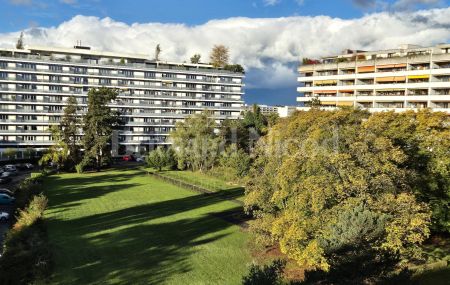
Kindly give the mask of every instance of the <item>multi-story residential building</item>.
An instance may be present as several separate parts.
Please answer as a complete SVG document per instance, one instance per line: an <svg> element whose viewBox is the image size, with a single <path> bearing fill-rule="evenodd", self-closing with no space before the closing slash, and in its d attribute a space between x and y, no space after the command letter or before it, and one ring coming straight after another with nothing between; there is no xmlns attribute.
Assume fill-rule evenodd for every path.
<svg viewBox="0 0 450 285"><path fill-rule="evenodd" d="M117 134L118 144L124 149L136 151L156 145L168 143L167 137L176 122L192 114L201 112L206 109L210 111L212 116L219 122L227 118L238 118L243 105L243 74L215 68L209 65L164 62L151 60L145 55L93 51L88 47L77 46L69 49L64 48L30 47L22 50L14 49L0 49L0 148L13 147L24 148L28 147L45 148L52 144L52 138L49 132L50 125L59 123L67 98L72 96L77 99L80 109L80 117L86 110L88 89L102 86L119 89L118 102L111 103L110 107L121 111L125 124Z"/></svg>
<svg viewBox="0 0 450 285"><path fill-rule="evenodd" d="M341 106L352 106L366 108L371 111L393 110L398 111L410 109L430 108L450 113L450 44L443 44L432 47L423 48L418 46L406 45L401 46L397 49L371 52L349 50L340 55L322 58L321 60L305 60L304 64L299 67L300 76L298 80L303 85L297 89L303 95L296 99L301 104L307 105L314 98L318 98L324 108L333 108Z"/></svg>
<svg viewBox="0 0 450 285"><path fill-rule="evenodd" d="M258 104L257 106L260 108L260 112L265 115L274 114L278 114L278 116L282 118L290 116L291 114L297 110L297 106L276 106L262 105ZM252 111L253 109L253 105L245 105L244 108L245 111Z"/></svg>

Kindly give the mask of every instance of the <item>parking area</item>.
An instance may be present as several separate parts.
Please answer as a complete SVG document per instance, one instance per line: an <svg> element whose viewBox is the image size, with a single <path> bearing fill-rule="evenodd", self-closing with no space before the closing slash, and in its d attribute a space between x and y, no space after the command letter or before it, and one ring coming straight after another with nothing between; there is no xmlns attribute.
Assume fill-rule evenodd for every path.
<svg viewBox="0 0 450 285"><path fill-rule="evenodd" d="M30 170L20 170L22 171L18 171L17 175L13 176L11 181L8 183L0 185L0 188L5 188L14 191L21 181L25 179L30 176L32 171ZM8 222L0 222L0 248L2 247L5 234L6 234L9 229L11 225L10 221L6 221ZM10 216L14 215L13 210L14 212L14 206L10 205L0 205L0 212L5 212L9 213Z"/></svg>

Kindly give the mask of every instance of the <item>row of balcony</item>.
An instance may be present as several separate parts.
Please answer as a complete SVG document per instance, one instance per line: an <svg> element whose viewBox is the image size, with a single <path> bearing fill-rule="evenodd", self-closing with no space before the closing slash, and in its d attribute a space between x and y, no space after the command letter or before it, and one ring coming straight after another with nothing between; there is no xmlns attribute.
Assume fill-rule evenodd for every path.
<svg viewBox="0 0 450 285"><path fill-rule="evenodd" d="M143 63L125 63L103 62L102 61L92 62L92 60L72 59L70 61L51 57L50 56L32 55L15 54L15 56L1 56L0 59L4 60L19 59L32 61L33 63L46 65L55 63L64 66L71 66L75 64L86 65L90 67L117 69L122 70L123 66L130 69L136 69L136 71L143 71L170 72L188 73L189 74L193 73L198 74L203 73L207 74L214 73L212 74L218 73L227 76L241 76L243 74L221 69L212 69L197 67L184 66L183 64L177 65L168 65L161 63L156 64L156 62L150 65Z"/></svg>
<svg viewBox="0 0 450 285"><path fill-rule="evenodd" d="M225 104L232 104L230 103L223 103L219 106L216 105L212 106L205 104L204 105L188 104L188 102L181 101L182 103L181 105L174 103L180 101L163 102L158 104L150 101L145 101L133 102L121 101L120 98L117 102L108 104L111 107L125 107L136 108L143 107L147 108L152 107L168 107L176 109L177 108L210 108L215 109L240 110L242 107L234 107ZM17 103L23 104L42 103L48 103L65 106L66 102L62 100L57 100L45 98L43 99L14 98L4 98L0 97L0 102ZM77 100L79 106L83 107L87 106L87 100L81 100ZM204 100L207 101L215 101L213 100Z"/></svg>
<svg viewBox="0 0 450 285"><path fill-rule="evenodd" d="M74 89L67 90L63 90L62 86L58 85L59 89L50 89L46 90L40 89L27 82L22 82L23 86L16 86L15 88L7 86L0 86L0 91L8 91L29 92L52 93L74 93L76 94L87 93L88 89L91 88L110 87L115 85L100 85L88 84L90 85L78 84L84 87L71 87ZM151 90L151 91L158 90L183 91L206 93L225 93L235 95L241 95L243 94L242 90L238 91L228 90L213 90L192 88L182 87L177 87L157 86L153 87L137 86L121 86L127 88L118 88L120 89L140 91ZM8 81L0 79L0 82ZM41 86L47 86L45 85L38 85ZM82 89L85 88L85 90Z"/></svg>
<svg viewBox="0 0 450 285"><path fill-rule="evenodd" d="M37 79L36 74L26 74L29 75L35 75L30 77L23 77L17 76L14 78L7 77L3 75L0 79L4 80L32 82L51 83L79 84L88 84L87 80L91 79L95 79L102 80L102 79L123 81L124 80L131 81L125 84L116 83L115 86L135 85L138 86L145 85L152 86L156 83L166 82L168 81L177 83L194 82L191 84L200 83L207 83L207 86L225 85L228 86L243 86L243 83L238 83L232 82L225 80L208 80L176 78L158 77L152 78L119 76L117 75L109 76L87 77L76 77L73 79ZM41 75L55 76L47 73ZM11 72L15 70L5 70L5 72ZM137 78L140 81L135 82ZM74 72L72 76L76 76ZM113 84L108 83L109 86ZM136 84L138 83L144 83L142 84ZM59 77L61 76L57 75Z"/></svg>

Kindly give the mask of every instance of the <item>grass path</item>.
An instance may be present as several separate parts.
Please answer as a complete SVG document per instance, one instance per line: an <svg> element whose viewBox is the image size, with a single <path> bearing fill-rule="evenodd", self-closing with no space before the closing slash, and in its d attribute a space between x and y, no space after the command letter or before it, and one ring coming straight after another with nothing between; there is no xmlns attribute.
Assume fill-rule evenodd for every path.
<svg viewBox="0 0 450 285"><path fill-rule="evenodd" d="M79 175L69 174L50 176L45 183L49 200L49 207L46 213L50 241L54 249L55 261L55 272L53 280L55 284L239 284L250 258L246 248L247 234L235 226L213 216L237 207L234 203L224 201L218 196L202 196L152 178L137 170L116 170L105 172Z"/></svg>

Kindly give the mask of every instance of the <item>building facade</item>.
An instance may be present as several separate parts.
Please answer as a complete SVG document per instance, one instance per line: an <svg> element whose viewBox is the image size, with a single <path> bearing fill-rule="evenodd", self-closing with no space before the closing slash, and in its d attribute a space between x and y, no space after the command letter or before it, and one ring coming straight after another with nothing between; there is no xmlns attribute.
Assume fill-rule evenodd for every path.
<svg viewBox="0 0 450 285"><path fill-rule="evenodd" d="M367 109L371 111L381 111L390 110L401 111L411 109L429 108L450 113L450 44L444 44L425 48L419 46L405 45L401 46L397 49L372 52L348 50L340 55L322 58L321 60L313 60L305 59L304 64L299 67L300 76L298 80L302 85L297 89L302 95L297 97L297 101L306 107L300 109L306 109L312 99L317 98L323 108L335 108L341 106L353 106Z"/></svg>
<svg viewBox="0 0 450 285"><path fill-rule="evenodd" d="M293 113L297 110L297 106L276 106L262 105L258 104L257 106L259 107L261 113L265 115L273 114L277 114L278 116L282 118L290 116ZM243 109L246 111L252 111L253 109L253 105L245 105Z"/></svg>
<svg viewBox="0 0 450 285"><path fill-rule="evenodd" d="M49 129L50 125L59 123L68 97L76 97L80 110L80 117L87 109L87 93L90 88L106 87L118 89L119 93L117 102L112 103L109 107L121 111L125 124L115 135L120 148L135 151L152 148L156 145L169 143L167 139L176 122L207 109L218 122L228 118L239 118L243 103L243 74L215 68L209 65L163 62L148 59L147 55L125 54L93 51L88 47L77 46L69 49L63 48L31 47L22 50L12 49L0 49L0 148L14 147L19 148L46 148L53 143Z"/></svg>

